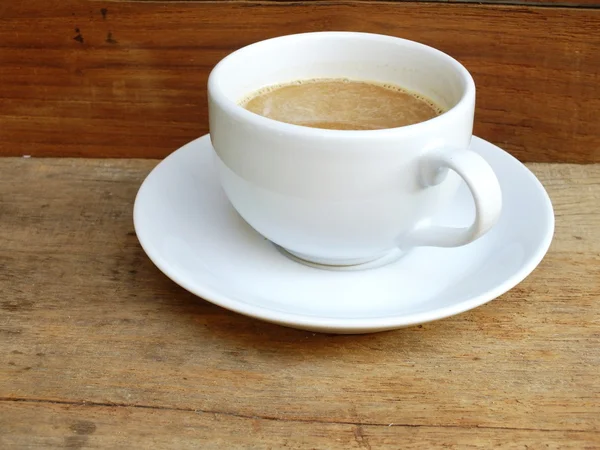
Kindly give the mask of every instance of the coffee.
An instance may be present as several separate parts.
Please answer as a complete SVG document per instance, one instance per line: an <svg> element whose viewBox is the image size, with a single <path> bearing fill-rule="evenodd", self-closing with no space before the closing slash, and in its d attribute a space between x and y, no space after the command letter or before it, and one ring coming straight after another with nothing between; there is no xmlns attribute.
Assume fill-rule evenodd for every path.
<svg viewBox="0 0 600 450"><path fill-rule="evenodd" d="M259 115L282 122L316 128L343 130L373 130L400 127L425 121L442 114L442 109L430 100L421 95L395 85L343 79L312 79L267 87L249 96L240 103L244 108Z"/></svg>

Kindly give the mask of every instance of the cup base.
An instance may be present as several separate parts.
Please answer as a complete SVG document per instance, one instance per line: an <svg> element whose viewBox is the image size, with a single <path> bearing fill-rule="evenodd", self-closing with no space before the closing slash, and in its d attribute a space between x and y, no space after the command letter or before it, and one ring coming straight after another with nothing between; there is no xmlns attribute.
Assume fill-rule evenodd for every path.
<svg viewBox="0 0 600 450"><path fill-rule="evenodd" d="M397 248L385 253L374 258L370 258L343 260L316 259L296 252L291 251L274 244L281 253L294 261L313 268L336 271L353 271L373 269L381 267L394 262L407 253Z"/></svg>

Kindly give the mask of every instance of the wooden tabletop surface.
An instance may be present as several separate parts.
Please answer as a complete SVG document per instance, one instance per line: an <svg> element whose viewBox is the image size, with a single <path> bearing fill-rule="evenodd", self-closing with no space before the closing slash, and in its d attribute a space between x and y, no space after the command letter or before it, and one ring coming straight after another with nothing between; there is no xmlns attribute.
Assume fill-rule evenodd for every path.
<svg viewBox="0 0 600 450"><path fill-rule="evenodd" d="M261 448L375 449L384 448L554 448L590 449L600 447L600 165L529 164L550 193L556 212L556 235L549 253L532 275L507 294L473 311L429 324L383 333L353 336L315 334L268 324L219 308L179 288L154 267L140 247L132 226L132 204L140 183L158 161L152 160L1 158L0 173L0 448Z"/></svg>

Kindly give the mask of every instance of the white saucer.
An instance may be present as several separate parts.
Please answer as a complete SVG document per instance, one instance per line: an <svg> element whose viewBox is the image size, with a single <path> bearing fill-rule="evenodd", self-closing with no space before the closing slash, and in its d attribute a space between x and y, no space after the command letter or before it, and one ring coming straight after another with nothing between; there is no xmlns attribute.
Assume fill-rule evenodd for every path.
<svg viewBox="0 0 600 450"><path fill-rule="evenodd" d="M479 138L473 138L472 149L482 155L495 170L503 190L503 212L499 223L484 237L469 245L455 249L417 248L391 264L370 270L354 271L331 271L306 266L287 257L244 222L229 203L217 180L213 163L213 149L207 135L179 149L164 160L150 173L139 190L134 206L134 225L140 243L154 264L177 284L210 302L248 316L300 329L338 333L363 333L393 329L440 319L472 309L497 297L521 282L540 263L550 244L554 228L554 215L549 197L537 178L520 162L499 148ZM441 225L470 225L474 214L473 203L467 188L463 185L453 205L434 220Z"/></svg>

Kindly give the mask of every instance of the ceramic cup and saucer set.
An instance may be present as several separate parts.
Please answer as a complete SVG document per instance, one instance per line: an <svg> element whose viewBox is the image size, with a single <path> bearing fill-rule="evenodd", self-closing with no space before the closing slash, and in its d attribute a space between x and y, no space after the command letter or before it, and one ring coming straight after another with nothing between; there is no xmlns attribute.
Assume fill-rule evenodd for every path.
<svg viewBox="0 0 600 450"><path fill-rule="evenodd" d="M256 43L230 54L213 69L208 82L210 134L189 143L163 160L148 176L139 190L134 207L134 225L141 245L154 264L174 282L207 301L248 316L291 327L333 333L363 333L393 329L445 318L479 306L510 290L532 272L548 250L554 230L552 203L540 182L526 167L502 149L472 135L476 87L470 73L455 59L429 46L389 36L344 32L324 32L285 36ZM377 130L333 130L288 124L258 115L242 107L239 101L262 88L301 79L363 79L402 86L427 96L445 109L441 115L413 125Z"/></svg>

